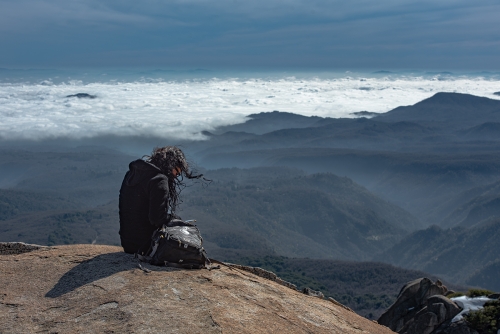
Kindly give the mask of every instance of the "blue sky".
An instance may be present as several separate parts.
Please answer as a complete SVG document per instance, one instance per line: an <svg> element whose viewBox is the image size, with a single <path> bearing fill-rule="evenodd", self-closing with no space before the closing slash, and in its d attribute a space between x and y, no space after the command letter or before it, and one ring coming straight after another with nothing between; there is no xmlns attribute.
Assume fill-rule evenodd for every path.
<svg viewBox="0 0 500 334"><path fill-rule="evenodd" d="M375 69L500 70L500 29L498 23L500 16L500 4L497 0L471 1L460 0L420 1L398 0L364 1L308 0L47 0L0 0L0 67L10 68L119 67L202 68L216 69L223 68Z"/></svg>

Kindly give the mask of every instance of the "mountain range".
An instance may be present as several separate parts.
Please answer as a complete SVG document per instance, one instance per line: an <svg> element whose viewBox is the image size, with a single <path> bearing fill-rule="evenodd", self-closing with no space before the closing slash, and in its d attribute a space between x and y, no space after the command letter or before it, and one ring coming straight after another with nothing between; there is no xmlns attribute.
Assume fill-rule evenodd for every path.
<svg viewBox="0 0 500 334"><path fill-rule="evenodd" d="M246 123L219 128L211 133L205 132L206 140L179 143L196 168L213 182L193 185L184 189L180 215L186 219L197 219L210 256L242 262L265 257L310 258L328 262L315 262L318 269L336 260L379 261L436 275L454 283L497 289L495 276L499 269L498 246L500 182L500 138L496 132L500 119L500 101L457 93L439 93L412 106L401 107L380 115L347 119L308 117L277 111L251 115ZM129 162L141 156L131 156L129 148L153 144L158 146L169 144L160 138L107 138L103 143L96 139L79 141L76 145L55 142L6 144L0 147L0 241L20 241L48 245L83 243L119 245L117 200L120 184Z"/></svg>
<svg viewBox="0 0 500 334"><path fill-rule="evenodd" d="M451 93L439 93L414 105L399 107L386 113L351 119L339 119L296 116L277 112L252 115L247 123L225 128L227 132L210 134L210 141L188 144L188 149L205 168L277 166L299 168L309 173L330 173L349 178L382 199L399 206L419 220L417 225L407 227L412 233L387 250L372 258L408 268L424 270L458 282L498 289L494 273L498 272L498 248L492 239L485 239L487 235L497 236L499 227L495 220L499 218L500 144L500 101L465 94ZM266 117L273 120L267 123L274 127L274 131L263 133L255 131L259 124L266 124ZM282 117L289 127L284 129L277 125L277 117ZM428 238L434 233L438 236L435 242ZM431 264L434 258L441 258L435 264ZM415 226L422 231L414 231Z"/></svg>

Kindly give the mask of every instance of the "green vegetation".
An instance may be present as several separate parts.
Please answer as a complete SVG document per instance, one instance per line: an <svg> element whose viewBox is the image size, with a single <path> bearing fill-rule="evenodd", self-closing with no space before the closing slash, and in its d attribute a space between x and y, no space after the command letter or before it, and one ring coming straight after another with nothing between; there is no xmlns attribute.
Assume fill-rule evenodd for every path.
<svg viewBox="0 0 500 334"><path fill-rule="evenodd" d="M113 202L105 206L101 206L91 210L54 210L24 214L20 216L2 222L2 237L1 241L20 241L48 246L66 244L91 243L95 242L101 244L119 245L117 211L117 203Z"/></svg>
<svg viewBox="0 0 500 334"><path fill-rule="evenodd" d="M262 257L246 257L227 259L231 262L258 267L275 272L279 277L296 285L300 289L306 287L320 291L327 297L332 297L343 304L351 308L357 313L370 319L377 319L395 300L402 286L408 282L421 277L429 277L429 275L421 272L403 269L380 263L368 262L351 262L331 260L303 259L269 256ZM433 280L438 279L431 276Z"/></svg>
<svg viewBox="0 0 500 334"><path fill-rule="evenodd" d="M494 301L490 301L485 303L484 308L479 310L470 312L464 316L470 327L476 330L482 334L496 334L500 328L500 303L499 299Z"/></svg>
<svg viewBox="0 0 500 334"><path fill-rule="evenodd" d="M47 244L48 246L52 246L60 244L74 244L76 243L70 231L64 226L60 224L57 224L57 229L56 229L50 233L49 234L47 238Z"/></svg>
<svg viewBox="0 0 500 334"><path fill-rule="evenodd" d="M76 205L62 196L57 196L33 192L13 190L0 189L0 221L9 219L21 214L35 212L72 208L76 207Z"/></svg>
<svg viewBox="0 0 500 334"><path fill-rule="evenodd" d="M482 296L488 296L494 293L494 292L489 290L483 289L470 289L466 292L455 292L451 294L447 295L447 298L451 298L465 296L472 298Z"/></svg>
<svg viewBox="0 0 500 334"><path fill-rule="evenodd" d="M465 293L461 292L455 292L446 296L447 298L451 298L460 297L465 295Z"/></svg>
<svg viewBox="0 0 500 334"><path fill-rule="evenodd" d="M76 231L81 229L81 226L89 226L91 223L96 224L96 220L98 221L108 217L107 216L97 212L91 210L84 212L73 212L50 216L50 218L53 223L53 227L52 232L49 233L47 239L47 245L50 246L60 244L90 243L94 240L88 235L83 239L81 233L78 237L73 235Z"/></svg>
<svg viewBox="0 0 500 334"><path fill-rule="evenodd" d="M469 289L466 295L471 298L482 296L488 296L494 293L494 292L489 290L483 289Z"/></svg>

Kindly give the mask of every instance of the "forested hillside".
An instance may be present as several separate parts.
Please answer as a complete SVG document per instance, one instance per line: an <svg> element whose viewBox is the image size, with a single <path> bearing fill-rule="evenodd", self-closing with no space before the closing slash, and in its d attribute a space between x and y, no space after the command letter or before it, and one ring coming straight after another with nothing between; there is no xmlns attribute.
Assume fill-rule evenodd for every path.
<svg viewBox="0 0 500 334"><path fill-rule="evenodd" d="M262 166L285 166L302 169L308 173L327 172L348 177L377 195L407 210L421 221L423 228L434 224L438 225L464 203L459 196L472 189L488 186L500 180L499 137L492 134L499 117L500 101L463 94L439 93L412 106L402 107L369 119L323 119L313 122L312 118L302 117L302 125L284 129L275 126L273 131L262 134L256 130L255 123L264 124L267 116L271 125L276 123L280 114L284 122L292 122L287 113L272 113L251 115L251 120L238 126L225 128L230 132L211 135L209 141L186 143L186 149L203 167L213 169L231 167L247 168Z"/></svg>
<svg viewBox="0 0 500 334"><path fill-rule="evenodd" d="M214 181L211 185L202 189L190 188L185 197L183 216L195 218L199 217L200 223L208 232L214 235L209 240L220 240L223 248L239 248L246 243L246 232L239 236L232 229L247 230L263 239L278 254L285 256L366 260L374 253L379 252L394 243L407 233L406 228L417 224L416 219L403 210L380 199L347 178L340 178L332 174L321 174L307 175L297 172L295 175L283 168L261 168L248 170L226 169L206 173ZM205 225L204 221L211 222Z"/></svg>
<svg viewBox="0 0 500 334"><path fill-rule="evenodd" d="M418 225L418 221L407 212L375 196L348 178L341 178L331 174L320 174L308 175L299 170L267 167L247 170L229 169L205 172L211 183L191 184L183 193L184 202L180 207L180 215L187 219L197 219L207 239L207 248L219 253L233 249L263 252L285 256L366 260L394 244ZM109 157L104 154L82 155L88 165L74 167L73 173L66 174L68 167L64 164L67 154L53 155L55 162L49 165L50 159L45 163L46 169L38 169L39 177L34 177L31 172L16 188L3 192L9 194L8 199L4 195L0 214L3 220L2 237L5 241L21 241L44 244L100 242L118 244L117 196L122 176L118 172L102 167L97 163ZM53 175L45 176L46 170L58 171ZM88 204L97 202L102 204L93 207ZM40 232L31 235L29 231L34 229ZM65 163L74 164L73 159Z"/></svg>
<svg viewBox="0 0 500 334"><path fill-rule="evenodd" d="M500 182L493 182L495 183L484 186L471 189L451 198L445 205L449 207L455 208L439 225L445 228L457 226L471 227L481 223L491 218L500 217Z"/></svg>
<svg viewBox="0 0 500 334"><path fill-rule="evenodd" d="M284 279L295 284L301 289L308 287L314 290L319 290L326 296L330 296L364 316L370 319L377 319L395 300L402 286L408 282L421 277L429 277L434 280L437 278L421 271L407 270L386 264L373 262L350 262L330 260L301 259L266 256L267 257L251 258L245 257L241 258L229 259L252 266L258 266L274 272ZM465 290L465 288L445 282L449 289L460 290Z"/></svg>
<svg viewBox="0 0 500 334"><path fill-rule="evenodd" d="M421 231L415 232L405 238L399 243L375 258L377 260L388 262L401 267L416 269L431 273L455 282L462 282L472 285L476 285L493 290L498 290L498 262L500 251L500 218L496 217L471 228L459 227L444 230L436 226Z"/></svg>

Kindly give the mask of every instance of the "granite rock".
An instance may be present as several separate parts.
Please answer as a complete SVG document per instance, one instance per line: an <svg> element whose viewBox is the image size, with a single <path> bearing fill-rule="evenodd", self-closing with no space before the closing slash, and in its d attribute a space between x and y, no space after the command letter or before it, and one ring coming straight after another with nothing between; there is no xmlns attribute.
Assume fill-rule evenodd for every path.
<svg viewBox="0 0 500 334"><path fill-rule="evenodd" d="M71 245L65 246L45 247L18 254L0 256L0 326L2 333L108 333L283 333L363 333L384 334L393 333L388 328L368 320L328 300L310 297L275 280L261 277L247 270L223 264L219 270L186 270L142 264L143 269L139 268L137 260L131 255L123 253L120 247L93 245Z"/></svg>
<svg viewBox="0 0 500 334"><path fill-rule="evenodd" d="M434 282L427 278L421 278L407 283L401 290L395 303L385 312L381 316L378 321L378 323L388 327L394 331L400 333L403 328L410 326L409 323L412 323L415 319L416 315L425 307L427 307L427 299L432 296L437 295L444 295L448 290L440 281ZM429 315L424 317L430 321L434 321L433 317Z"/></svg>

